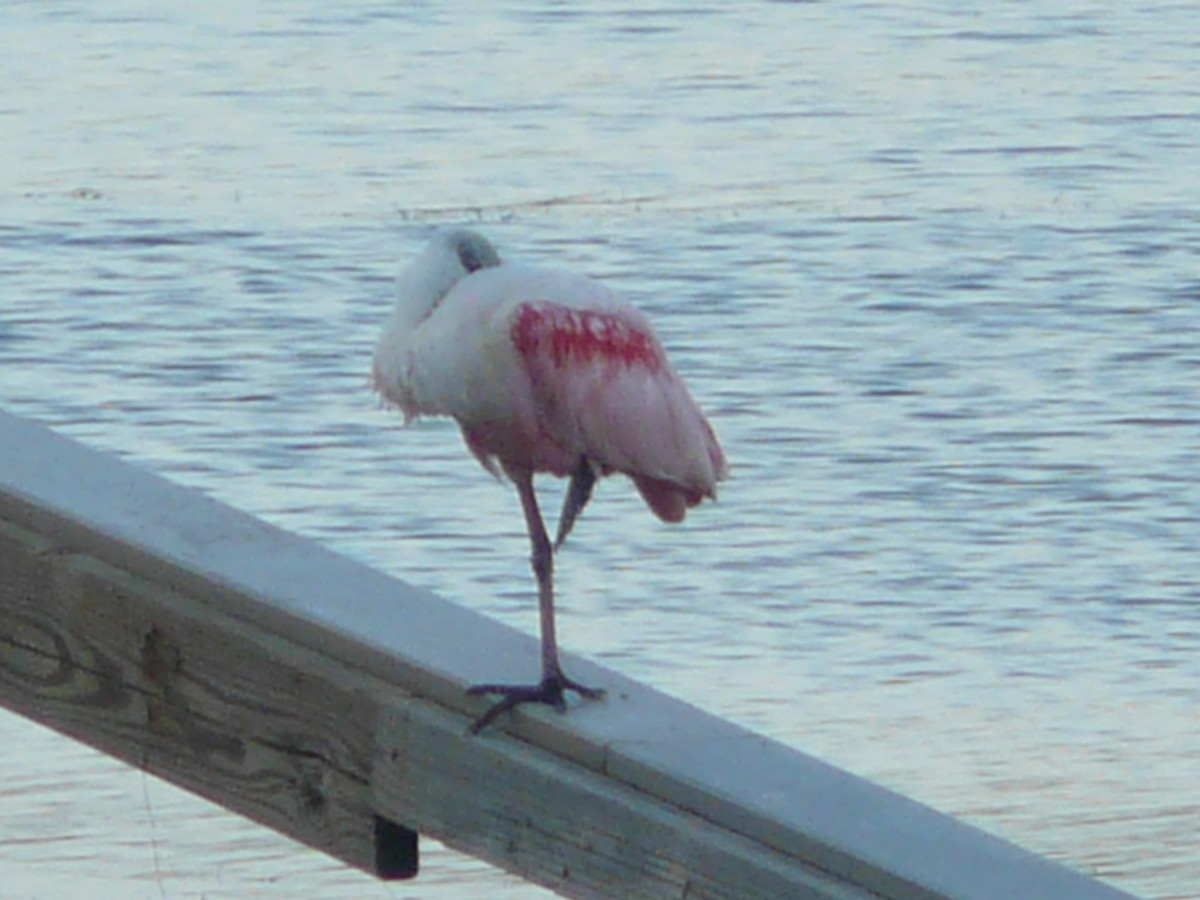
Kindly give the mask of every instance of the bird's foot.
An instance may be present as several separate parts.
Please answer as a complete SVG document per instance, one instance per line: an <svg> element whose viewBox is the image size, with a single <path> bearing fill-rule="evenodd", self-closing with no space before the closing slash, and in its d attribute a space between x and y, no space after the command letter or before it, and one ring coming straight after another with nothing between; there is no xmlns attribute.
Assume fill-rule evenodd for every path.
<svg viewBox="0 0 1200 900"><path fill-rule="evenodd" d="M471 725L470 730L471 734L478 734L503 713L527 703L539 703L551 706L561 713L566 710L565 691L570 690L587 699L601 699L604 695L604 690L587 687L558 672L545 678L536 685L479 684L468 688L467 693L473 696L492 694L501 695L501 699Z"/></svg>

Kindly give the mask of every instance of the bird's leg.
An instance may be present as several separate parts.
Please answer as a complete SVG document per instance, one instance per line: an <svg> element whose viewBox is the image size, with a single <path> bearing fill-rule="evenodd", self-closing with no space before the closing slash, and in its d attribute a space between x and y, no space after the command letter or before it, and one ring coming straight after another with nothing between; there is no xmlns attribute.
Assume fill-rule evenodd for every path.
<svg viewBox="0 0 1200 900"><path fill-rule="evenodd" d="M477 734L501 714L524 703L542 703L552 706L561 712L565 710L564 691L570 690L591 699L602 697L603 691L584 686L566 677L559 664L555 627L553 591L553 550L541 516L533 486L532 473L525 472L511 473L519 494L532 544L532 566L538 582L541 636L542 680L536 685L479 684L467 689L470 695L495 694L503 697L470 727L471 732Z"/></svg>
<svg viewBox="0 0 1200 900"><path fill-rule="evenodd" d="M556 551L561 547L570 533L578 516L590 500L597 477L591 462L585 457L581 456L578 466L572 475L565 497L554 546Z"/></svg>

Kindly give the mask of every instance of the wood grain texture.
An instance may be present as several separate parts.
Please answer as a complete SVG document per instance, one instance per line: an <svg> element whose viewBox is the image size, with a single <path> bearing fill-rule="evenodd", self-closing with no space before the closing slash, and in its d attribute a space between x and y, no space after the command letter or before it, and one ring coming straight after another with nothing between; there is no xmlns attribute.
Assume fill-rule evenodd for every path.
<svg viewBox="0 0 1200 900"><path fill-rule="evenodd" d="M856 900L870 896L640 792L500 734L478 739L466 734L467 718L396 691L364 674L206 607L202 600L164 589L92 557L54 547L51 541L16 526L0 522L0 697L7 706L367 871L411 875L416 866L380 866L380 856L413 833L403 828L380 843L379 824L404 820L456 847L572 897L821 898Z"/></svg>
<svg viewBox="0 0 1200 900"><path fill-rule="evenodd" d="M379 767L375 793L385 807L422 809L422 831L460 850L485 859L568 897L658 898L797 900L864 900L877 895L849 885L674 806L573 763L534 752L523 742L496 731L464 743L462 719L416 700L381 717L379 747L392 765Z"/></svg>
<svg viewBox="0 0 1200 900"><path fill-rule="evenodd" d="M91 557L55 548L43 537L0 522L0 700L17 711L367 871L392 877L415 873L415 838L390 828L384 837L413 847L413 860L402 866L378 839L378 827L370 801L370 773L378 698L387 690L324 658L206 608L202 601L159 587Z"/></svg>
<svg viewBox="0 0 1200 900"><path fill-rule="evenodd" d="M543 709L519 710L474 739L466 728L488 701L465 696L466 685L488 678L519 681L537 655L534 639L203 496L0 411L0 703L369 872L392 878L414 874L419 831L571 897L768 897L921 900L1118 900L1126 895L798 751L737 726L584 659L565 660L575 676L608 689L604 701L575 704L565 716Z"/></svg>

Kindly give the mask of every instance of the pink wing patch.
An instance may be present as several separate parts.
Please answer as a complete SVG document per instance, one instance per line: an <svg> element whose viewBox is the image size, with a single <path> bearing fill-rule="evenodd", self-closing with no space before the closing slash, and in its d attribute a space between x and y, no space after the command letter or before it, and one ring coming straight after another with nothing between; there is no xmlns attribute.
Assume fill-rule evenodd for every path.
<svg viewBox="0 0 1200 900"><path fill-rule="evenodd" d="M662 519L679 522L688 507L715 493L715 482L724 476L725 460L710 427L666 358L664 351L642 315L631 309L600 310L575 308L548 302L521 304L512 320L511 339L529 374L542 441L561 450L562 458L542 469L568 475L581 455L605 468L629 474L652 510Z"/></svg>
<svg viewBox="0 0 1200 900"><path fill-rule="evenodd" d="M638 365L655 372L663 363L661 352L650 335L616 315L544 303L521 305L511 332L515 347L526 360L544 353L560 368L573 364L604 360L631 366Z"/></svg>

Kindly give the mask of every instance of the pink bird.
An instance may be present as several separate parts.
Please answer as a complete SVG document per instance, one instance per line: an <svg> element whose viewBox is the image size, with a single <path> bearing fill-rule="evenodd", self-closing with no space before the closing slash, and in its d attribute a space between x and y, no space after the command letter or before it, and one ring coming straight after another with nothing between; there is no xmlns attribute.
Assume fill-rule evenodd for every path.
<svg viewBox="0 0 1200 900"><path fill-rule="evenodd" d="M523 703L543 703L564 711L566 689L592 699L604 693L569 679L562 671L556 642L553 585L554 553L568 537L598 478L618 471L629 476L651 510L662 520L676 523L705 498L715 498L716 483L727 475L727 463L716 436L674 368L645 316L598 281L571 272L502 262L489 240L469 230L442 230L399 278L399 299L381 335L372 364L377 392L403 412L407 423L423 415L450 416L458 422L468 449L489 473L506 475L516 486L532 546L532 564L539 590L542 680L536 685L479 684L468 692L502 697L470 729L476 734L501 714ZM570 478L554 544L549 541L532 480L539 472Z"/></svg>

